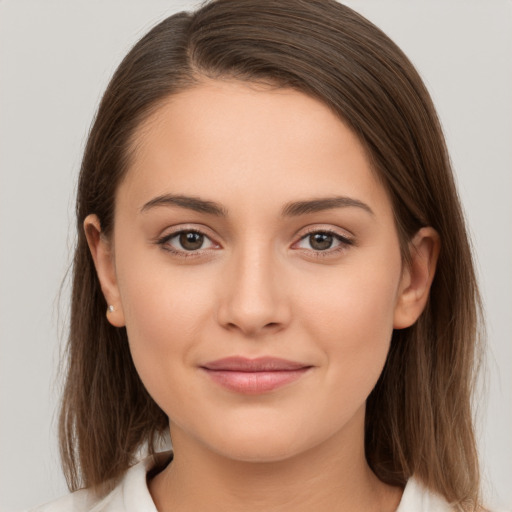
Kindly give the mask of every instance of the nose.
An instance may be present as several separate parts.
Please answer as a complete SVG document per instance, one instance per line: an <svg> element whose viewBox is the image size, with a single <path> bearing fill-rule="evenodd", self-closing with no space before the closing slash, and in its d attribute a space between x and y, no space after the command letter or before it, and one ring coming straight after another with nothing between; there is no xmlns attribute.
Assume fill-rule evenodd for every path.
<svg viewBox="0 0 512 512"><path fill-rule="evenodd" d="M282 271L278 267L277 258L268 251L248 248L234 253L226 263L226 267L222 280L219 304L217 312L217 319L221 326L228 330L241 332L244 336L254 338L279 331L285 328L290 321L290 305L288 300Z"/></svg>

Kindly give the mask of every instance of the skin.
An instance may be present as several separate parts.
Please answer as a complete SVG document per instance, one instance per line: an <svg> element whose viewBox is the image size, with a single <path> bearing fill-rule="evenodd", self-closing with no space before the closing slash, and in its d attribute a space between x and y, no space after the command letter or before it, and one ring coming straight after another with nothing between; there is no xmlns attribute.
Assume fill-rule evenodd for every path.
<svg viewBox="0 0 512 512"><path fill-rule="evenodd" d="M134 364L150 394L169 417L175 460L148 484L157 508L162 511L202 510L267 511L396 510L402 491L379 482L364 458L364 405L383 368L393 330L414 324L426 303L440 248L435 230L423 227L411 242L412 265L403 267L390 199L373 171L357 138L325 105L297 91L229 81L205 81L200 85L171 97L140 127L135 137L136 154L116 196L115 224L112 239L103 238L98 217L91 215L85 220L85 229L106 300L116 308L107 317L114 326L126 326ZM312 366L301 378L273 391L250 395L231 391L217 384L199 368L207 362L234 355L250 358L272 355ZM283 215L283 209L292 202L346 196L365 205L351 204L295 215ZM226 215L219 216L171 204L144 205L165 194L188 196L217 203ZM202 249L187 252L176 233L189 229L204 233ZM332 246L322 250L310 232L336 234L322 239Z"/></svg>

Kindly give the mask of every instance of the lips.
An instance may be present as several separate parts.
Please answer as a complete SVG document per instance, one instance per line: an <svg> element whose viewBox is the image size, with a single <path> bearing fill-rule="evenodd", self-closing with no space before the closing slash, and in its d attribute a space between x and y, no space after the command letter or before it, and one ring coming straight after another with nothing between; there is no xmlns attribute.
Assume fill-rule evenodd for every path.
<svg viewBox="0 0 512 512"><path fill-rule="evenodd" d="M248 394L257 394L269 392L300 379L313 366L302 363L278 358L266 357L251 359L240 357L229 357L204 364L200 368L215 382L232 391Z"/></svg>

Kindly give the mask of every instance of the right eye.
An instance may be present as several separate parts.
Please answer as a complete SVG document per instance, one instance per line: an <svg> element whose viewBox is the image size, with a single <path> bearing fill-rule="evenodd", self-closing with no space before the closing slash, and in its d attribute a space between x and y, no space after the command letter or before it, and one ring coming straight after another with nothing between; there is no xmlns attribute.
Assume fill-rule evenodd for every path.
<svg viewBox="0 0 512 512"><path fill-rule="evenodd" d="M164 249L186 256L194 252L217 247L209 237L200 231L192 230L181 230L165 236L158 240L158 244L162 245Z"/></svg>

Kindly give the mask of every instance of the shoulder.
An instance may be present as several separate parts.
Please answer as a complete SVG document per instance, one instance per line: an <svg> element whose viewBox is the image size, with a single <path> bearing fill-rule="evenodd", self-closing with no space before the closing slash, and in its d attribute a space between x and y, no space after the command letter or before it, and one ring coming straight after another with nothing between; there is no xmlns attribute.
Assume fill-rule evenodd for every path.
<svg viewBox="0 0 512 512"><path fill-rule="evenodd" d="M429 490L418 480L413 477L408 480L398 508L396 512L453 512L454 510L446 500L441 496Z"/></svg>
<svg viewBox="0 0 512 512"><path fill-rule="evenodd" d="M426 487L417 479L413 477L408 480L401 500L396 512L455 512L460 509L452 505L442 496L433 492ZM479 512L508 512L503 509L500 509L483 507L478 509Z"/></svg>
<svg viewBox="0 0 512 512"><path fill-rule="evenodd" d="M90 511L98 501L92 492L87 489L84 489L77 491L46 504L31 509L27 512L62 512L60 511L81 512Z"/></svg>
<svg viewBox="0 0 512 512"><path fill-rule="evenodd" d="M91 489L83 489L41 506L32 509L28 512L141 512L157 512L147 486L147 474L156 464L155 457L150 456L135 465L128 470L118 485L105 497L99 498Z"/></svg>

